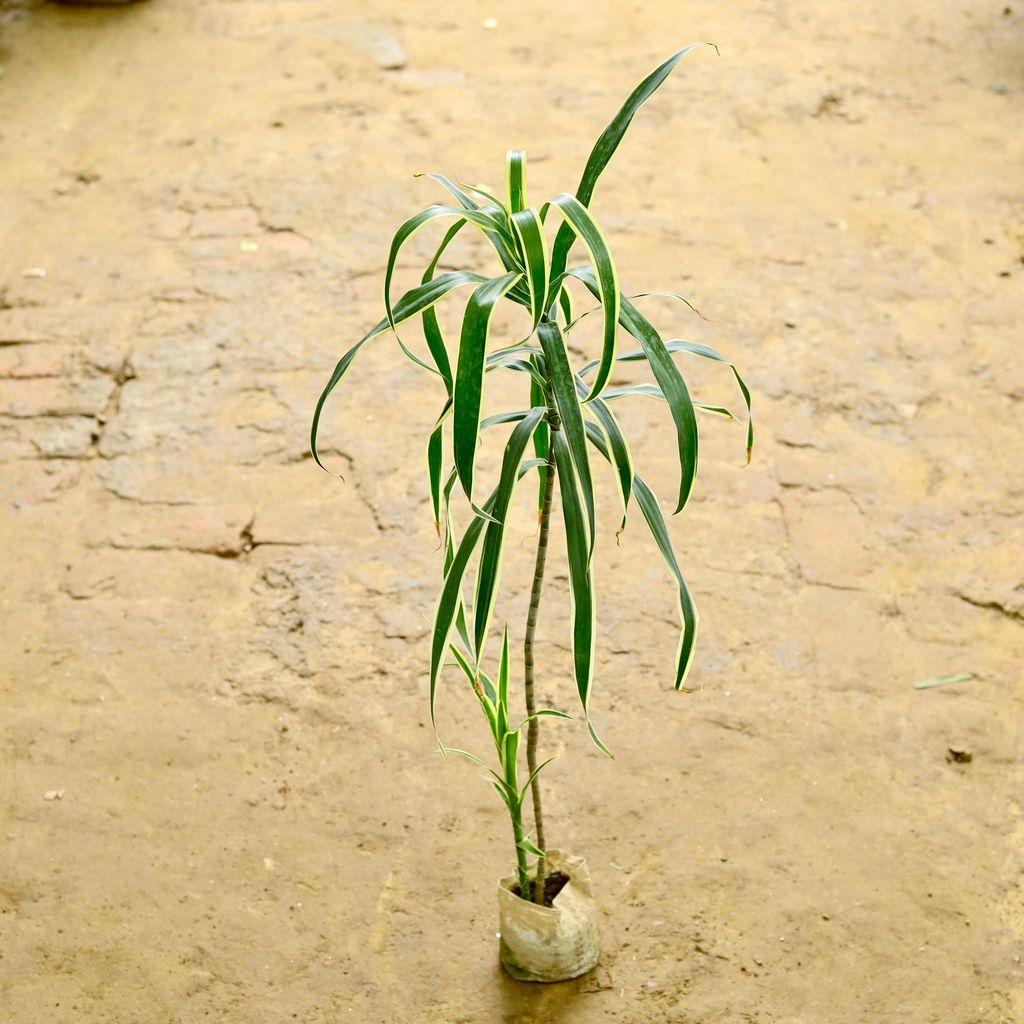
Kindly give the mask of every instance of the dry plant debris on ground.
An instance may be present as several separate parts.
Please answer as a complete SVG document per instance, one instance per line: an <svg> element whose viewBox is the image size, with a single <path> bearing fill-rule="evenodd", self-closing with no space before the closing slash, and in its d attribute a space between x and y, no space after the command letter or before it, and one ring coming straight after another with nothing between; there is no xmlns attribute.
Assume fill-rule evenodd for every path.
<svg viewBox="0 0 1024 1024"><path fill-rule="evenodd" d="M1024 7L1015 2L574 4L559 13L531 0L510 13L473 4L366 4L158 0L122 10L7 2L0 6L0 529L2 548L0 1003L9 1024L384 1021L734 1024L1007 1024L1024 1019L1021 970L1020 675L1024 654L1023 213L1020 189ZM681 323L691 339L728 346L756 391L760 449L747 469L728 430L709 434L696 500L672 528L703 618L691 696L671 692L672 591L639 528L606 548L597 570L618 583L598 609L605 633L593 706L617 761L603 760L580 730L561 729L549 784L553 844L587 854L602 901L605 955L595 974L562 986L529 989L503 978L496 964L494 880L508 868L500 809L466 765L432 757L423 667L438 564L418 445L438 397L385 342L366 352L361 388L339 396L324 441L347 485L314 469L306 453L308 412L332 360L379 315L383 236L431 192L410 173L433 169L492 184L508 143L524 146L541 193L572 186L592 140L632 84L677 45L704 37L722 48L691 58L637 120L594 202L615 244L624 288L657 272L710 318ZM542 700L567 705L566 612L549 596L542 623ZM443 733L473 741L477 713L452 683L439 704ZM533 532L525 498L506 578L528 572ZM633 412L647 452L668 428L654 403ZM701 399L720 399L715 379L690 366ZM671 479L670 452L647 461L654 480ZM917 689L914 683L960 673L973 678ZM524 597L499 612L521 622Z"/></svg>

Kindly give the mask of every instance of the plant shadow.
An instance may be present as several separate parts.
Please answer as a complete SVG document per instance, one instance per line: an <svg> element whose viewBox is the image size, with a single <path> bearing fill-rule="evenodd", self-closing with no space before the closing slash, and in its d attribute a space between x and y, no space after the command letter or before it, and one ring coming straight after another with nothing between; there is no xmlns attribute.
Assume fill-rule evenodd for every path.
<svg viewBox="0 0 1024 1024"><path fill-rule="evenodd" d="M555 983L538 983L517 981L508 976L505 971L497 966L499 994L502 1024L555 1024L591 990L588 975L568 981Z"/></svg>

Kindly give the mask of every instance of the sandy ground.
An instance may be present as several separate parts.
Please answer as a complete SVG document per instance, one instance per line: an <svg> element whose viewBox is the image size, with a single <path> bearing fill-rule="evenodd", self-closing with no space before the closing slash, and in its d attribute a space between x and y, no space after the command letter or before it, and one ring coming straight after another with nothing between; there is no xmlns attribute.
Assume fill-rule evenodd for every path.
<svg viewBox="0 0 1024 1024"><path fill-rule="evenodd" d="M379 4L315 1L154 0L126 10L79 10L32 2L0 7L0 519L3 615L0 619L0 1016L5 1024L196 1024L200 1022L672 1022L676 1024L1004 1024L1024 1020L1020 733L1024 616L1022 92L1024 9L1020 2L772 3ZM594 201L616 249L624 287L684 290L710 319L649 299L657 322L732 353L754 387L760 439L753 466L742 468L742 428L709 421L698 495L672 529L704 619L691 696L669 689L675 634L671 588L638 519L615 548L615 489L603 473L599 668L593 710L617 759L602 759L578 724L546 729L550 842L588 855L601 899L604 959L590 977L551 988L516 985L497 969L494 887L510 856L504 811L469 766L435 757L426 715L426 638L439 563L422 476L422 445L441 396L387 341L370 350L328 415L324 444L347 484L316 470L306 455L307 416L332 362L378 315L387 232L439 194L412 172L435 169L500 187L507 146L529 150L535 197L573 187L591 142L633 84L678 44L704 37L721 46L692 55L638 120ZM557 544L542 619L543 697L570 711L563 556ZM673 476L665 410L640 404L629 417L639 463L667 495ZM524 495L498 615L520 630L534 533ZM478 714L452 677L441 698L442 737L484 749ZM728 379L689 365L701 398L737 401ZM956 671L976 674L963 684L916 690L914 680Z"/></svg>

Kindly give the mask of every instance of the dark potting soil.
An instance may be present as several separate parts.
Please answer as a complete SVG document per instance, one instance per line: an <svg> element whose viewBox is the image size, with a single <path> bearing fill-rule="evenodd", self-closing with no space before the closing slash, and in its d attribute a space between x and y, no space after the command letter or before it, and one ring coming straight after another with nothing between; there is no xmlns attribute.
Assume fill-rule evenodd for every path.
<svg viewBox="0 0 1024 1024"><path fill-rule="evenodd" d="M552 908L554 900L570 880L564 873L559 872L545 876L544 884L544 906ZM522 898L521 887L517 885L512 888L513 894ZM536 881L531 878L531 899L536 886Z"/></svg>

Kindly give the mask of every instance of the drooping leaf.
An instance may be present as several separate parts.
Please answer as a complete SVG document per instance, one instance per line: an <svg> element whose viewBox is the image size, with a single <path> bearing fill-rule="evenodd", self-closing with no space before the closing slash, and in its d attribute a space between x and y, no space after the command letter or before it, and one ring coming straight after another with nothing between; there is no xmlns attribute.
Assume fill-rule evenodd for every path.
<svg viewBox="0 0 1024 1024"><path fill-rule="evenodd" d="M452 370L447 350L437 317L435 308L432 306L422 311L421 317L425 339L438 372L444 382L447 394L451 397L453 386ZM466 224L465 219L460 219L447 232L422 276L421 283L426 284L433 278L438 262L452 240Z"/></svg>
<svg viewBox="0 0 1024 1024"><path fill-rule="evenodd" d="M482 658L486 635L494 605L496 590L500 579L507 513L517 480L518 470L527 446L534 431L546 412L546 407L542 406L530 410L512 432L506 445L499 482L490 512L495 521L488 523L482 547L476 580L476 593L474 603L474 634L478 666Z"/></svg>
<svg viewBox="0 0 1024 1024"><path fill-rule="evenodd" d="M605 403L605 397L593 399L589 405L598 426L607 441L612 467L615 471L622 509L622 516L619 532L625 529L629 503L631 495L635 471L628 443L614 415ZM585 386L579 379L576 386L581 392L585 392Z"/></svg>
<svg viewBox="0 0 1024 1024"><path fill-rule="evenodd" d="M468 498L472 501L474 465L478 441L483 388L485 358L491 313L499 300L519 278L518 272L511 273L486 281L475 289L467 305L463 320L454 393L454 462L459 479Z"/></svg>
<svg viewBox="0 0 1024 1024"><path fill-rule="evenodd" d="M620 322L631 335L639 341L657 382L665 396L676 428L678 457L680 468L680 480L678 497L675 513L680 512L691 495L698 465L698 434L693 405L686 385L660 335L650 323L629 300L623 298L621 303ZM572 274L584 283L593 294L599 295L599 289L592 270L588 267L574 270Z"/></svg>
<svg viewBox="0 0 1024 1024"><path fill-rule="evenodd" d="M432 511L434 516L435 528L440 536L441 518L441 483L443 452L443 427L452 406L452 399L449 397L429 437L427 448L427 469Z"/></svg>
<svg viewBox="0 0 1024 1024"><path fill-rule="evenodd" d="M552 200L552 205L557 208L583 242L593 265L593 279L596 285L596 294L603 306L604 324L602 350L596 377L585 401L589 401L600 394L608 380L615 361L617 332L621 299L616 269L609 249L598 226L584 205L571 195L563 194Z"/></svg>
<svg viewBox="0 0 1024 1024"><path fill-rule="evenodd" d="M573 311L572 296L568 289L563 287L559 289L558 296L558 301L563 317L566 326L571 324L573 320Z"/></svg>
<svg viewBox="0 0 1024 1024"><path fill-rule="evenodd" d="M433 305L455 288L467 284L479 284L487 280L481 275L465 271L456 271L443 274L407 292L393 308L394 323L401 323ZM319 423L325 402L346 373L360 350L366 342L390 329L389 321L385 319L377 324L342 356L317 401L312 419L310 441L311 453L318 466L325 469L318 453L317 442Z"/></svg>
<svg viewBox="0 0 1024 1024"><path fill-rule="evenodd" d="M545 310L548 286L548 256L542 226L536 212L532 209L522 209L512 213L512 222L524 256L533 322L531 330L535 330Z"/></svg>
<svg viewBox="0 0 1024 1024"><path fill-rule="evenodd" d="M560 430L565 435L586 510L587 542L588 561L593 548L595 529L594 496L592 477L583 423L582 411L576 393L575 379L570 369L562 335L557 325L550 321L542 321L537 331L544 353L555 405L560 421ZM552 431L552 435L560 431Z"/></svg>
<svg viewBox="0 0 1024 1024"><path fill-rule="evenodd" d="M458 545L453 551L444 579L435 612L431 640L431 658L429 692L429 705L431 724L435 725L436 688L445 651L448 647L451 631L457 615L462 605L462 584L469 562L483 532L485 520L475 515L467 527ZM493 495L483 507L486 511L493 502ZM467 648L471 646L471 641L465 637Z"/></svg>
<svg viewBox="0 0 1024 1024"><path fill-rule="evenodd" d="M736 381L745 402L747 413L747 460L749 464L754 441L751 398L749 390L736 366L712 347L702 343L691 342L679 339L673 339L664 345L669 353L684 352L705 358L728 366ZM636 350L616 356L616 362L631 362L647 360L647 353L643 350ZM599 364L594 360L582 367L579 372L581 376L585 376ZM704 407L710 411L717 411L716 407ZM610 397L607 391L605 397Z"/></svg>
<svg viewBox="0 0 1024 1024"><path fill-rule="evenodd" d="M655 385L647 383L606 389L601 396L607 401L611 401L625 397L634 396L642 396L662 401L666 401L664 394L660 388ZM707 404L693 398L692 403L695 410L702 411L729 419L736 420L737 418L727 407Z"/></svg>
<svg viewBox="0 0 1024 1024"><path fill-rule="evenodd" d="M589 206L597 181L618 147L636 112L656 91L683 57L701 43L696 43L685 47L671 56L647 76L633 91L597 140L589 156L575 194L577 199L585 206ZM568 254L575 234L570 226L564 224L557 234L553 249L552 264L552 276L558 276L565 268Z"/></svg>
<svg viewBox="0 0 1024 1024"><path fill-rule="evenodd" d="M398 322L395 317L391 301L391 283L399 254L404 244L427 223L439 217L454 217L470 222L485 231L497 231L501 234L500 226L492 217L478 210L433 205L410 218L401 225L395 234L390 247L384 279L384 303L388 323L394 331ZM513 245L510 237L507 244Z"/></svg>
<svg viewBox="0 0 1024 1024"><path fill-rule="evenodd" d="M575 682L584 713L588 714L593 667L595 618L595 598L590 562L590 532L581 502L579 478L570 452L568 440L564 431L554 429L549 437L556 466L566 539L572 612L572 645Z"/></svg>
<svg viewBox="0 0 1024 1024"><path fill-rule="evenodd" d="M677 690L682 689L693 658L699 621L698 614L678 564L659 503L654 493L640 476L636 475L634 479L634 494L656 544L677 585L677 598L681 623L681 633L677 653L674 685ZM587 423L588 438L603 455L610 460L608 449L603 436L594 423Z"/></svg>
<svg viewBox="0 0 1024 1024"><path fill-rule="evenodd" d="M498 202L491 207L483 207L469 196L466 189L454 183L444 175L420 172L414 177L427 177L441 184L459 203L462 208L482 212L495 222L491 229L481 227L486 237L499 257L505 270L521 269L516 259L511 228L507 212Z"/></svg>

